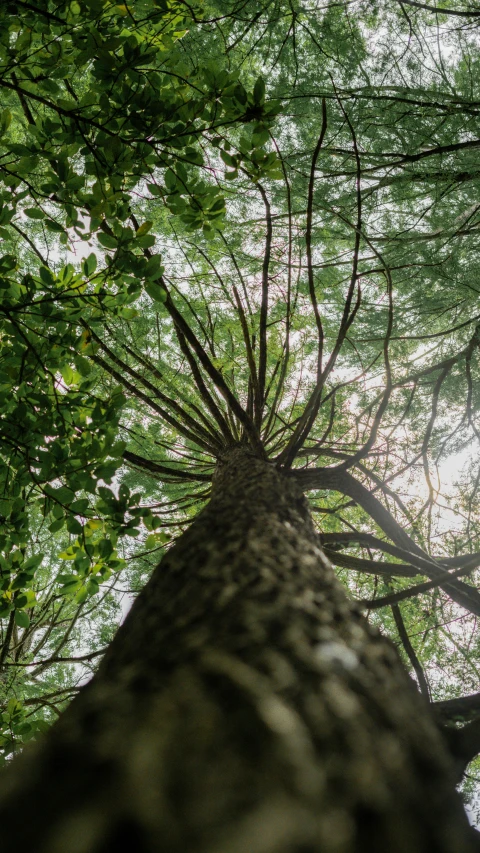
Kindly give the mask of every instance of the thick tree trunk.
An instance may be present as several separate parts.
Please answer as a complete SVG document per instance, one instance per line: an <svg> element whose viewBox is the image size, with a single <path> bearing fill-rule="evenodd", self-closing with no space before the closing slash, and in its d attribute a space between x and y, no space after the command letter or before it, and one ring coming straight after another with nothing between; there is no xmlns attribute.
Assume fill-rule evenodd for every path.
<svg viewBox="0 0 480 853"><path fill-rule="evenodd" d="M0 819L3 853L114 853L121 848L137 853L421 853L469 853L477 848L454 788L448 754L424 703L405 673L393 647L369 626L345 594L320 549L305 500L294 481L242 449L233 450L217 472L211 503L170 551L135 604L91 683L81 692L42 743L18 759L2 780Z"/></svg>

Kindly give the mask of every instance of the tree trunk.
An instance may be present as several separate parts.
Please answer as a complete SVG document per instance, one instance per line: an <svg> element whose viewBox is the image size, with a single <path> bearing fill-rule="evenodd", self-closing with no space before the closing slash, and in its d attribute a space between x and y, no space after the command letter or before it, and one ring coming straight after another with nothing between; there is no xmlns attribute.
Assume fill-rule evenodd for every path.
<svg viewBox="0 0 480 853"><path fill-rule="evenodd" d="M469 853L477 848L455 790L448 755L424 702L407 676L392 645L371 628L345 593L319 547L306 502L294 480L239 447L230 452L217 471L211 502L165 557L130 612L92 681L84 688L43 741L20 757L2 779L0 819L3 853L115 853L121 848L137 853L392 853Z"/></svg>

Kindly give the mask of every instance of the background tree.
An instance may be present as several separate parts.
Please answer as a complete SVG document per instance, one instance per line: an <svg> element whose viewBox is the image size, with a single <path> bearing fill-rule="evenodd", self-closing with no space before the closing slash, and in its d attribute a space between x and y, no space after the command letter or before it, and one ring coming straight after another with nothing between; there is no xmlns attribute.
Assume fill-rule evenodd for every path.
<svg viewBox="0 0 480 853"><path fill-rule="evenodd" d="M5 746L30 735L76 684L110 637L101 622L119 603L99 590L102 582L137 589L166 545L178 538L133 610L91 686L75 701L28 769L18 763L19 785L35 800L37 849L112 850L121 835L138 849L155 849L159 836L172 850L415 849L471 849L454 801L444 747L388 648L345 599L318 550L319 542L370 618L398 641L428 700L477 689L478 544L476 251L478 112L475 11L366 6L236 5L208 10L146 4L70 3L40 11L24 3L24 19L6 19L2 85L10 101L3 115L5 203L3 274L4 464L4 621ZM476 720L447 737L460 768L479 750ZM444 719L468 718L480 704L474 697L439 703ZM129 800L139 781L150 775L156 805ZM49 791L42 776L67 755L72 763ZM54 550L43 564L37 552L47 523ZM96 627L94 649L85 642L87 613ZM22 808L11 798L5 806L13 826ZM469 453L468 464L455 483L450 473ZM316 532L299 492L308 490ZM142 737L156 757L155 768L146 761ZM49 797L63 820L54 825ZM84 773L96 776L85 794ZM62 658L78 659L66 673ZM73 568L58 573L58 558Z"/></svg>

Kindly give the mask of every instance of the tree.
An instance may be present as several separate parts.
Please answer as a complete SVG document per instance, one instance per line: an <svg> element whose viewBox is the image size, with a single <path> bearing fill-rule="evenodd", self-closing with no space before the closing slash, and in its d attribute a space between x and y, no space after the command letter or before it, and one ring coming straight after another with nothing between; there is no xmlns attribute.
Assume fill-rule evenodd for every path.
<svg viewBox="0 0 480 853"><path fill-rule="evenodd" d="M101 583L123 568L117 549L120 536L146 537L145 551L167 550L92 678L40 744L5 774L1 809L4 837L12 849L110 851L123 842L136 850L204 851L469 851L477 846L454 790L455 776L480 749L477 720L443 734L425 704L448 649L439 650L437 630L457 618L460 641L480 609L474 572L478 565L478 477L472 466L446 493L441 465L478 441L476 288L478 102L474 54L476 17L459 6L435 13L419 4L389 8L330 5L313 13L302 4L223 4L204 10L149 2L121 5L91 2L50 5L44 13L26 3L16 37L5 35L2 84L13 101L5 125L4 180L12 197L3 236L13 247L4 258L3 348L5 425L1 435L5 487L4 653L28 664L41 559L26 552L28 533L44 515L73 569L52 579L70 608L95 600ZM389 607L382 630L396 632L424 695L417 694L390 642L378 632L380 610ZM445 718L465 717L478 699L440 705ZM81 264L59 260L61 242L87 254ZM360 602L350 601L332 570L332 562ZM411 627L421 619L425 637L420 648ZM83 71L67 77L66 58ZM474 667L475 645L463 657Z"/></svg>

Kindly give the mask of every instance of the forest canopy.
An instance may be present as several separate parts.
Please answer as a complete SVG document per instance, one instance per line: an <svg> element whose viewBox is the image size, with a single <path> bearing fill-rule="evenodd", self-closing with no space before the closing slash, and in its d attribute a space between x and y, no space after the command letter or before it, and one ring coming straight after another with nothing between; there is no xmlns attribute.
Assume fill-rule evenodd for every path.
<svg viewBox="0 0 480 853"><path fill-rule="evenodd" d="M120 5L107 0L7 2L0 9L0 521L1 732L3 760L50 723L94 669L127 608L163 554L200 511L209 495L216 461L234 443L243 442L277 466L300 473L324 549L350 593L395 643L429 701L449 700L478 691L480 652L476 624L479 613L479 407L480 64L477 7L454 0L438 7L409 0L332 2L135 0ZM474 701L451 712L462 720L480 709Z"/></svg>

